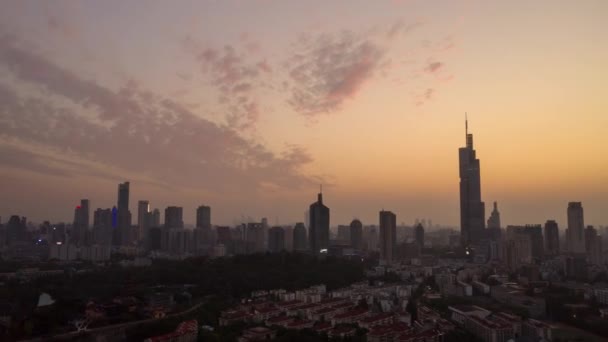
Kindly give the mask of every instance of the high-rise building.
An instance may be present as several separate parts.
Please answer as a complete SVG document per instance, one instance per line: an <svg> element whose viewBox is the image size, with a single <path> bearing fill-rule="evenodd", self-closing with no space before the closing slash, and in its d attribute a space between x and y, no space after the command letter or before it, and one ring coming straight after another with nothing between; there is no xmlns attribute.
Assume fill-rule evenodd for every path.
<svg viewBox="0 0 608 342"><path fill-rule="evenodd" d="M304 223L300 222L296 223L296 224L294 228L293 235L293 249L296 251L305 251L307 248L307 232Z"/></svg>
<svg viewBox="0 0 608 342"><path fill-rule="evenodd" d="M423 225L420 222L415 228L415 241L419 246L421 250L424 246L424 234L425 234Z"/></svg>
<svg viewBox="0 0 608 342"><path fill-rule="evenodd" d="M12 215L9 219L6 225L6 244L9 245L16 242L25 241L27 233L26 228L26 221L24 217L20 217L17 215Z"/></svg>
<svg viewBox="0 0 608 342"><path fill-rule="evenodd" d="M211 208L208 206L200 206L197 208L196 217L196 227L203 228L210 228L211 226Z"/></svg>
<svg viewBox="0 0 608 342"><path fill-rule="evenodd" d="M497 208L497 202L493 202L493 210L487 222L487 228L490 229L500 229L501 227L500 214Z"/></svg>
<svg viewBox="0 0 608 342"><path fill-rule="evenodd" d="M338 227L337 236L336 240L337 240L342 244L346 244L350 243L350 226L344 225L339 225Z"/></svg>
<svg viewBox="0 0 608 342"><path fill-rule="evenodd" d="M530 246L530 257L536 259L541 259L544 254L544 244L541 225L527 225L523 226L507 226L507 239L513 240L521 236L525 236L529 242Z"/></svg>
<svg viewBox="0 0 608 342"><path fill-rule="evenodd" d="M309 210L310 215L309 238L309 246L313 254L317 254L329 247L329 238L330 216L330 209L323 204L322 194L320 191L317 202L311 204Z"/></svg>
<svg viewBox="0 0 608 342"><path fill-rule="evenodd" d="M480 171L480 161L476 157L476 152L473 146L473 135L468 133L468 121L465 121L466 147L459 148L459 165L460 187L460 205L461 227L461 242L463 246L467 246L478 243L484 237L485 223L485 205L481 198Z"/></svg>
<svg viewBox="0 0 608 342"><path fill-rule="evenodd" d="M157 208L156 208L151 212L150 225L152 227L160 227L161 225L160 214L160 210Z"/></svg>
<svg viewBox="0 0 608 342"><path fill-rule="evenodd" d="M546 255L553 256L559 255L560 250L559 245L559 234L558 225L555 220L547 220L544 227L545 253Z"/></svg>
<svg viewBox="0 0 608 342"><path fill-rule="evenodd" d="M393 253L395 248L396 238L396 215L389 211L381 210L379 214L380 238L379 236L380 244L380 258L390 264L393 260Z"/></svg>
<svg viewBox="0 0 608 342"><path fill-rule="evenodd" d="M266 243L265 240L264 227L263 223L251 222L247 224L245 232L245 239L247 243L247 253L257 253L264 252Z"/></svg>
<svg viewBox="0 0 608 342"><path fill-rule="evenodd" d="M121 245L125 245L131 242L131 213L129 209L129 202L130 182L119 183L118 189L117 208L117 229L116 234L115 243Z"/></svg>
<svg viewBox="0 0 608 342"><path fill-rule="evenodd" d="M362 250L363 248L363 240L362 236L363 232L363 226L360 220L356 219L354 219L350 224L350 241L351 247L357 250Z"/></svg>
<svg viewBox="0 0 608 342"><path fill-rule="evenodd" d="M284 230L284 249L289 252L292 252L294 249L294 229L292 226L288 226L283 228Z"/></svg>
<svg viewBox="0 0 608 342"><path fill-rule="evenodd" d="M285 233L283 227L273 227L269 229L268 234L268 248L270 252L275 253L279 252L285 249L284 243L285 241Z"/></svg>
<svg viewBox="0 0 608 342"><path fill-rule="evenodd" d="M150 208L149 201L145 200L140 200L138 203L138 233L137 240L144 240L150 227Z"/></svg>
<svg viewBox="0 0 608 342"><path fill-rule="evenodd" d="M89 234L89 199L83 199L80 201L80 205L76 206L74 214L74 218L71 235L71 242L78 245L84 245L87 241L87 236L91 234Z"/></svg>
<svg viewBox="0 0 608 342"><path fill-rule="evenodd" d="M171 228L169 229L180 228L178 229L184 228L183 217L183 207L170 206L165 209L165 219L164 224L165 228Z"/></svg>
<svg viewBox="0 0 608 342"><path fill-rule="evenodd" d="M566 231L566 241L569 253L585 253L584 223L584 215L583 208L581 202L569 202L567 211L568 223L568 227Z"/></svg>
<svg viewBox="0 0 608 342"><path fill-rule="evenodd" d="M603 244L602 240L598 234L598 231L592 226L588 226L585 230L585 248L589 264L595 264L595 265L603 263Z"/></svg>
<svg viewBox="0 0 608 342"><path fill-rule="evenodd" d="M106 209L97 208L94 213L93 228L93 240L95 244L102 245L110 245L112 242L113 229L112 220L112 209L108 208Z"/></svg>

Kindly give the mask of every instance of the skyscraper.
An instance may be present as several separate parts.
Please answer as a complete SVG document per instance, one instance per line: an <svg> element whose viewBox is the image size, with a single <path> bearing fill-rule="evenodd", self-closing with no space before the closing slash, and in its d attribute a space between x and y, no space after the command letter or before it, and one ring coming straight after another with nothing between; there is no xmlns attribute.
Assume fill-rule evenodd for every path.
<svg viewBox="0 0 608 342"><path fill-rule="evenodd" d="M152 227L160 227L161 225L160 214L160 210L157 208L156 208L151 212L150 225Z"/></svg>
<svg viewBox="0 0 608 342"><path fill-rule="evenodd" d="M584 215L583 208L581 202L569 202L567 211L568 223L568 227L566 231L566 240L569 253L585 253L584 223Z"/></svg>
<svg viewBox="0 0 608 342"><path fill-rule="evenodd" d="M395 248L396 230L396 215L389 211L385 211L383 210L379 212L380 238L379 236L380 244L380 258L390 264L393 260L393 252Z"/></svg>
<svg viewBox="0 0 608 342"><path fill-rule="evenodd" d="M487 228L490 229L500 229L501 227L500 214L497 208L497 202L493 202L493 210L487 222Z"/></svg>
<svg viewBox="0 0 608 342"><path fill-rule="evenodd" d="M293 249L296 251L303 251L307 249L307 232L304 223L300 222L295 225L293 233Z"/></svg>
<svg viewBox="0 0 608 342"><path fill-rule="evenodd" d="M71 242L76 244L83 245L85 244L88 232L89 226L89 199L83 199L80 201L80 205L76 206L74 213L74 218L71 235Z"/></svg>
<svg viewBox="0 0 608 342"><path fill-rule="evenodd" d="M116 242L119 244L128 244L131 240L131 214L129 210L129 192L130 182L125 182L118 185L118 189L117 210L117 224L118 232Z"/></svg>
<svg viewBox="0 0 608 342"><path fill-rule="evenodd" d="M322 194L320 191L317 202L311 204L309 209L310 217L309 242L309 246L313 254L317 254L322 250L328 248L329 244L330 209L323 204Z"/></svg>
<svg viewBox="0 0 608 342"><path fill-rule="evenodd" d="M183 217L183 207L170 206L165 209L165 220L164 224L165 228L171 228L169 229L177 228L179 229L184 228Z"/></svg>
<svg viewBox="0 0 608 342"><path fill-rule="evenodd" d="M461 233L461 242L463 246L467 246L477 243L484 237L485 221L485 205L481 199L480 172L480 161L476 157L476 152L473 146L473 135L468 133L468 121L465 121L466 147L459 148L460 199Z"/></svg>
<svg viewBox="0 0 608 342"><path fill-rule="evenodd" d="M547 220L544 226L545 253L545 254L550 256L554 256L559 254L559 234L558 225L556 221L552 220Z"/></svg>
<svg viewBox="0 0 608 342"><path fill-rule="evenodd" d="M362 250L363 248L363 240L362 236L363 232L363 227L361 221L357 219L354 219L350 224L350 241L351 247L357 250Z"/></svg>
<svg viewBox="0 0 608 342"><path fill-rule="evenodd" d="M415 240L421 249L424 247L424 234L425 234L423 225L420 222L415 228Z"/></svg>
<svg viewBox="0 0 608 342"><path fill-rule="evenodd" d="M144 240L150 227L150 208L149 201L145 200L140 200L138 203L138 227L137 240Z"/></svg>
<svg viewBox="0 0 608 342"><path fill-rule="evenodd" d="M279 252L285 249L284 243L285 239L284 228L276 226L278 227L273 227L269 229L268 234L268 248L270 252L275 253Z"/></svg>
<svg viewBox="0 0 608 342"><path fill-rule="evenodd" d="M196 217L196 227L201 228L211 228L211 208L208 206L200 206L197 208Z"/></svg>
<svg viewBox="0 0 608 342"><path fill-rule="evenodd" d="M598 231L592 226L588 226L585 230L585 248L587 256L587 259L590 264L603 264L603 245L602 240L598 234Z"/></svg>

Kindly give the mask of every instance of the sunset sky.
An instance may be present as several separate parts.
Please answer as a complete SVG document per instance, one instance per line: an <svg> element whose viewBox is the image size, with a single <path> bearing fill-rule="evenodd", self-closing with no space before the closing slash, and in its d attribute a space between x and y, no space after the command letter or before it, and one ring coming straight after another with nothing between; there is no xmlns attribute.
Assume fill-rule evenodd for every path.
<svg viewBox="0 0 608 342"><path fill-rule="evenodd" d="M304 213L323 183L325 203L331 208L331 225L347 224L356 216L366 224L377 224L379 209L393 210L399 223L427 217L442 225L459 225L458 148L465 144L464 116L467 111L481 167L482 195L489 216L492 201L498 201L503 224L541 223L554 218L565 228L567 201L583 201L586 224L608 225L608 1L398 1L273 1L269 0L163 1L0 1L0 215L4 223L14 213L32 220L71 221L74 207L82 197L90 199L92 208L108 208L116 204L118 182L131 181L131 212L136 212L137 200L145 199L162 211L169 205L183 206L186 223L194 223L196 206L210 204L214 224L234 224L250 217L288 224L304 220Z"/></svg>

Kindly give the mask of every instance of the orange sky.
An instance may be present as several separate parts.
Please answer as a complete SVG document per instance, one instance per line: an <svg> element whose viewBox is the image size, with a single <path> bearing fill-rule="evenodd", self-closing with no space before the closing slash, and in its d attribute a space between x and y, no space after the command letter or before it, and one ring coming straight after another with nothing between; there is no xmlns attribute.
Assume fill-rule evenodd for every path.
<svg viewBox="0 0 608 342"><path fill-rule="evenodd" d="M57 1L40 7L35 1L9 1L0 15L0 173L7 196L0 203L0 216L19 214L35 219L71 220L73 208L80 198L91 198L93 208L114 206L118 181L132 181L131 210L139 199L149 199L153 207L185 206L187 222L194 222L194 208L203 203L212 205L214 222L230 224L263 217L286 224L301 221L321 182L325 183L325 198L332 211L332 225L347 223L356 216L366 224L377 224L379 209L395 211L398 222L412 223L416 218L431 218L436 223L455 226L458 221L457 148L464 144L464 112L469 112L469 125L481 163L482 195L488 209L496 199L505 224L541 223L554 218L564 227L568 201L582 201L588 224L608 225L608 145L606 138L608 119L604 82L608 77L606 2L516 1L343 1L303 3L299 1L197 1L174 4L150 0L143 9L138 3Z"/></svg>

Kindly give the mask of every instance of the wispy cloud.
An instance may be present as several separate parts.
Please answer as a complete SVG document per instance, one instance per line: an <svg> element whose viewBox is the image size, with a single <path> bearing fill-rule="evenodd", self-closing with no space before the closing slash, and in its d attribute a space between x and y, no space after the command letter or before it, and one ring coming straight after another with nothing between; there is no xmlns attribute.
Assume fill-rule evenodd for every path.
<svg viewBox="0 0 608 342"><path fill-rule="evenodd" d="M26 162L33 155L31 149L38 145L61 154L66 154L101 165L98 171L103 173L103 165L181 186L220 191L255 191L260 184L272 184L281 188L295 188L310 183L313 179L300 172L301 166L311 161L310 156L300 147L289 147L283 154L276 154L254 141L244 138L231 128L220 126L202 118L180 103L143 89L135 82L130 82L117 91L80 77L36 53L21 47L18 41L4 37L0 39L0 66L17 81L10 84L0 81L0 145L6 147L6 141L17 142L3 159L13 165L48 173L53 164L40 159L44 156L37 153L34 161ZM237 85L243 83L242 70L235 70L231 53L226 50L219 54L213 67L223 69L215 74L226 85ZM24 153L13 152L17 145ZM57 167L57 176L62 174L61 168ZM31 91L20 91L26 85ZM245 107L252 102L245 101ZM252 112L258 109L248 108Z"/></svg>
<svg viewBox="0 0 608 342"><path fill-rule="evenodd" d="M286 63L289 71L291 95L288 102L298 113L309 116L325 113L329 113L340 109L344 101L355 96L360 89L374 74L380 65L386 50L374 41L366 37L347 31L337 35L325 34L314 38L305 36L299 40L298 48Z"/></svg>

